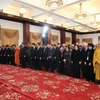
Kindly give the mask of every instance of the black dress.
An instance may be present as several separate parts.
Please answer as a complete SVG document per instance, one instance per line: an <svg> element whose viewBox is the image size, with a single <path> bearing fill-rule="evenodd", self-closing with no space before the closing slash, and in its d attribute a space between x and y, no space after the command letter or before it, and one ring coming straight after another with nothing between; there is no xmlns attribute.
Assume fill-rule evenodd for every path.
<svg viewBox="0 0 100 100"><path fill-rule="evenodd" d="M64 75L70 76L71 74L71 52L69 51L67 52L66 50L64 53L64 58L66 61L64 63Z"/></svg>
<svg viewBox="0 0 100 100"><path fill-rule="evenodd" d="M85 78L86 76L86 68L85 70L86 67L85 62L87 50L84 48L83 48L81 52L82 58L82 77Z"/></svg>
<svg viewBox="0 0 100 100"><path fill-rule="evenodd" d="M88 48L86 55L86 80L89 81L94 81L95 79L95 77L93 69L93 63L92 65L93 58L94 50L89 50ZM91 65L89 65L90 62Z"/></svg>
<svg viewBox="0 0 100 100"><path fill-rule="evenodd" d="M60 50L58 60L58 72L61 74L65 73L64 72L64 61L63 63L64 55L64 50L62 53Z"/></svg>
<svg viewBox="0 0 100 100"><path fill-rule="evenodd" d="M73 62L72 65L72 76L75 78L80 78L80 66L79 62L81 62L81 51L77 50L73 50L72 52L71 61Z"/></svg>

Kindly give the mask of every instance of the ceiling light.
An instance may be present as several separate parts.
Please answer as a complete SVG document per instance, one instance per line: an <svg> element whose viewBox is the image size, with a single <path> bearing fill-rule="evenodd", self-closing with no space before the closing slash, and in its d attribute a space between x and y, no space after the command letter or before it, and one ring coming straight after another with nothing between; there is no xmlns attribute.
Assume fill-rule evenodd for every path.
<svg viewBox="0 0 100 100"><path fill-rule="evenodd" d="M78 29L82 29L82 27L78 27Z"/></svg>
<svg viewBox="0 0 100 100"><path fill-rule="evenodd" d="M20 12L21 14L26 13L26 10L23 5L20 9Z"/></svg>
<svg viewBox="0 0 100 100"><path fill-rule="evenodd" d="M51 8L52 9L57 9L59 7L63 6L65 2L64 0L42 0L43 4Z"/></svg>
<svg viewBox="0 0 100 100"><path fill-rule="evenodd" d="M68 26L70 23L68 22L64 23Z"/></svg>
<svg viewBox="0 0 100 100"><path fill-rule="evenodd" d="M91 25L96 26L100 24L100 21L97 21L96 19L96 15L94 15L94 20L91 22L90 23Z"/></svg>
<svg viewBox="0 0 100 100"><path fill-rule="evenodd" d="M88 16L89 14L89 12L85 11L82 10L82 4L80 2L79 7L80 5L79 11L76 12L72 14L72 18L74 19L81 20Z"/></svg>
<svg viewBox="0 0 100 100"><path fill-rule="evenodd" d="M49 19L50 21L54 19L53 18L50 14L48 17L48 21Z"/></svg>

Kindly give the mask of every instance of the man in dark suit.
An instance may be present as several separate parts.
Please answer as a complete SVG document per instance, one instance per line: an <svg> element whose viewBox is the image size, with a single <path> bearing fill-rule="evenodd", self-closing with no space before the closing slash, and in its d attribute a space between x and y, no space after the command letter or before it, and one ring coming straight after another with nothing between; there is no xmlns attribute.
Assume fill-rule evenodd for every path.
<svg viewBox="0 0 100 100"><path fill-rule="evenodd" d="M6 64L11 64L11 58L10 60L11 56L11 50L9 45L6 45L5 55L6 59Z"/></svg>
<svg viewBox="0 0 100 100"><path fill-rule="evenodd" d="M32 59L32 68L35 68L35 55L36 51L35 47L35 43L32 43L31 48L31 53L32 57L31 55Z"/></svg>
<svg viewBox="0 0 100 100"><path fill-rule="evenodd" d="M49 50L48 45L45 45L43 51L43 56L44 64L44 68L47 72L49 70L48 63L48 48Z"/></svg>
<svg viewBox="0 0 100 100"><path fill-rule="evenodd" d="M32 68L33 67L32 64L32 60L33 62L32 57L32 48L31 43L28 43L27 48L27 59L29 67Z"/></svg>
<svg viewBox="0 0 100 100"><path fill-rule="evenodd" d="M2 63L5 64L6 64L6 55L5 57L6 49L4 45L2 47Z"/></svg>
<svg viewBox="0 0 100 100"><path fill-rule="evenodd" d="M14 60L15 56L15 51L16 45L14 43L11 47L11 64L14 65L15 65L15 58Z"/></svg>
<svg viewBox="0 0 100 100"><path fill-rule="evenodd" d="M49 67L51 72L54 72L54 67L55 69L54 65L55 55L55 50L52 46L51 44L49 47L48 53L48 57Z"/></svg>
<svg viewBox="0 0 100 100"><path fill-rule="evenodd" d="M24 69L26 67L26 63L27 55L27 49L23 43L21 45L21 49L20 54L22 66Z"/></svg>
<svg viewBox="0 0 100 100"><path fill-rule="evenodd" d="M41 43L38 43L37 45L36 54L35 59L36 57L36 69L41 70L42 70L42 61L41 63L42 57L42 52Z"/></svg>
<svg viewBox="0 0 100 100"><path fill-rule="evenodd" d="M85 63L87 50L87 43L84 42L83 45L82 52L81 50L82 63L82 78L86 77L86 67Z"/></svg>
<svg viewBox="0 0 100 100"><path fill-rule="evenodd" d="M57 43L56 48L55 56L56 60L55 61L55 65L58 71L59 64L59 60L60 52L60 47L61 47L59 43Z"/></svg>

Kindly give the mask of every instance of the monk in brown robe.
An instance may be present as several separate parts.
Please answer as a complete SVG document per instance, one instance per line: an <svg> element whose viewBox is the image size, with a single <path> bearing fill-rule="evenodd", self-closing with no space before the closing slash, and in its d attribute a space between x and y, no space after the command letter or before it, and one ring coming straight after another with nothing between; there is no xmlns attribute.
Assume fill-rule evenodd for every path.
<svg viewBox="0 0 100 100"><path fill-rule="evenodd" d="M17 47L15 53L15 63L18 67L20 64L20 49L21 48Z"/></svg>

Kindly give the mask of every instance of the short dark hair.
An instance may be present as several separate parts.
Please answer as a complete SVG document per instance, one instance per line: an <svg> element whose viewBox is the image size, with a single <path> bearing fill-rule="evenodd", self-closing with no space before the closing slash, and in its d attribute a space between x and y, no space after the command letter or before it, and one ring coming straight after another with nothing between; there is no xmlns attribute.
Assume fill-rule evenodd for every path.
<svg viewBox="0 0 100 100"><path fill-rule="evenodd" d="M88 43L88 48L89 46L93 48L94 48L94 44L92 43Z"/></svg>
<svg viewBox="0 0 100 100"><path fill-rule="evenodd" d="M39 42L36 44L41 45L41 43Z"/></svg>

